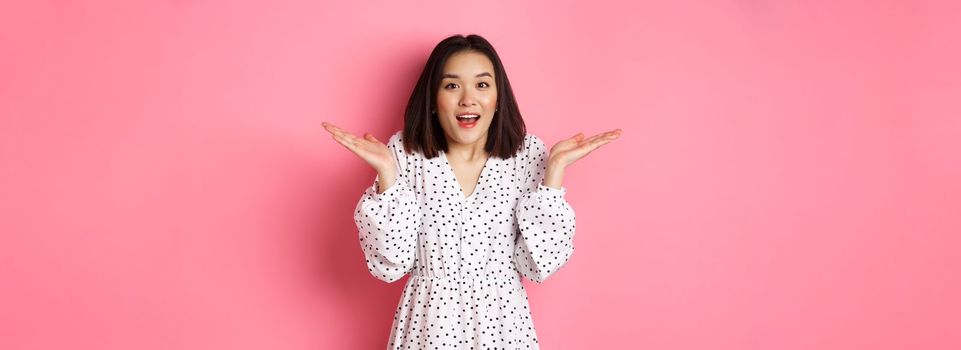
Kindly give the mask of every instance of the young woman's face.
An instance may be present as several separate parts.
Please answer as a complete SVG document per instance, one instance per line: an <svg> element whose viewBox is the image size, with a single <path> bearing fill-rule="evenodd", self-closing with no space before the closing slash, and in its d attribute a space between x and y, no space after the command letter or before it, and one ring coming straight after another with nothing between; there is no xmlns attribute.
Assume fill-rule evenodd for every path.
<svg viewBox="0 0 961 350"><path fill-rule="evenodd" d="M497 104L497 91L495 83L493 64L483 53L467 51L453 54L448 59L443 68L443 76L437 95L437 116L450 144L452 142L464 144L472 144L476 142L486 142L487 135ZM473 114L474 119L457 118L468 114Z"/></svg>

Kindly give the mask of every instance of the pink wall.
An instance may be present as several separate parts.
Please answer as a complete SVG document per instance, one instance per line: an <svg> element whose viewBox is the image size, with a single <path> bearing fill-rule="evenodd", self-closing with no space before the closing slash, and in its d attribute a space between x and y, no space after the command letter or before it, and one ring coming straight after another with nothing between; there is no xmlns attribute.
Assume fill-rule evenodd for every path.
<svg viewBox="0 0 961 350"><path fill-rule="evenodd" d="M544 349L961 349L961 68L961 7L950 1L649 1L642 4L562 1L539 3L434 1L419 10L395 3L320 4L315 1L114 1L3 1L0 10L0 346L6 349L383 349L403 282L385 285L367 274L351 212L375 172L329 138L320 124L324 119L358 133L370 130L383 140L400 127L404 103L432 46L450 33L479 33L491 40L502 55L531 132L550 144L581 131L589 134L620 127L624 136L567 170L568 199L578 214L577 252L567 266L541 285L528 284L536 324Z"/></svg>

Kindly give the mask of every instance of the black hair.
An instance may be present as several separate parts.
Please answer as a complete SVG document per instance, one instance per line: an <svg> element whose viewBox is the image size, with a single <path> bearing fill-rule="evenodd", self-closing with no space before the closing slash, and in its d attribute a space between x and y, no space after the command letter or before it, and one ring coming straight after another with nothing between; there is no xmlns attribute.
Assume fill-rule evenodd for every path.
<svg viewBox="0 0 961 350"><path fill-rule="evenodd" d="M426 158L432 158L439 155L439 150L447 151L447 141L437 116L431 113L436 105L436 96L439 89L445 63L453 54L468 51L482 53L492 62L497 93L497 106L489 128L485 149L492 157L507 158L513 157L522 146L526 133L526 127L521 115L505 70L499 57L490 43L480 35L472 34L467 36L459 35L450 36L436 45L429 57L409 99L405 114L403 134L403 143L406 152L421 151Z"/></svg>

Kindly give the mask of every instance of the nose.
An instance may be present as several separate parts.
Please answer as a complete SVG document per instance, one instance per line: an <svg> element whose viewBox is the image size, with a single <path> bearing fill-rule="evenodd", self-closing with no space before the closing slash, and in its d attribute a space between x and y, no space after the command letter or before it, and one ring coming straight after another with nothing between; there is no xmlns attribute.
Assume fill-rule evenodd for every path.
<svg viewBox="0 0 961 350"><path fill-rule="evenodd" d="M468 90L469 91L465 91L461 97L460 101L460 105L464 107L467 107L476 105L475 99L472 93Z"/></svg>

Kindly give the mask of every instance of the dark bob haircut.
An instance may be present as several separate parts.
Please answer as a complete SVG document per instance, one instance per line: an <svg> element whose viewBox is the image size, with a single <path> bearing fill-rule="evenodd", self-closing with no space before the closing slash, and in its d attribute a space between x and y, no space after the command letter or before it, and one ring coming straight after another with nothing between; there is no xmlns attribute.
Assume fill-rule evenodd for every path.
<svg viewBox="0 0 961 350"><path fill-rule="evenodd" d="M522 145L527 131L504 68L498 55L490 43L479 35L472 34L467 36L459 35L450 36L436 45L428 59L411 95L406 109L403 133L403 144L406 152L421 151L425 157L429 159L439 155L440 150L447 152L448 148L446 137L437 116L430 113L436 106L436 97L442 78L443 68L449 57L456 53L471 51L483 54L492 62L497 93L496 111L493 116L488 133L485 149L492 157L505 158L513 157Z"/></svg>

